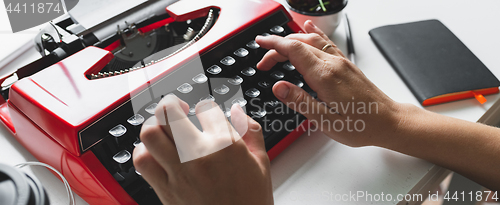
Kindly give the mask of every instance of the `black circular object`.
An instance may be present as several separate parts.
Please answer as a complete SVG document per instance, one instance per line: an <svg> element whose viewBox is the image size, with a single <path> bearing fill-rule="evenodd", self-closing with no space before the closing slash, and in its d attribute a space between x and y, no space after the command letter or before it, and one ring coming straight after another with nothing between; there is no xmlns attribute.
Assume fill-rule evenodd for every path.
<svg viewBox="0 0 500 205"><path fill-rule="evenodd" d="M347 6L348 0L324 0L322 1L327 2L331 3L326 6L327 10L326 12L321 12L309 11L308 9L310 5L311 2L318 2L318 0L286 0L286 2L290 7L291 10L298 13L305 15L314 16L321 16L333 14L337 13L341 11Z"/></svg>
<svg viewBox="0 0 500 205"><path fill-rule="evenodd" d="M4 164L0 164L0 205L50 205L49 200L46 192L41 184L37 179L17 170L17 169Z"/></svg>

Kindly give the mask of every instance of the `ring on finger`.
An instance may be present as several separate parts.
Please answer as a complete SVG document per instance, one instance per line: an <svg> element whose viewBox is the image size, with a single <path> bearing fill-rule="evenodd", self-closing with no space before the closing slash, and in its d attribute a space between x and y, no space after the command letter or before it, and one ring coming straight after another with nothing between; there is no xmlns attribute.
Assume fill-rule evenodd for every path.
<svg viewBox="0 0 500 205"><path fill-rule="evenodd" d="M321 50L324 52L327 52L325 51L332 47L334 46L330 44L327 44L324 46L323 47Z"/></svg>

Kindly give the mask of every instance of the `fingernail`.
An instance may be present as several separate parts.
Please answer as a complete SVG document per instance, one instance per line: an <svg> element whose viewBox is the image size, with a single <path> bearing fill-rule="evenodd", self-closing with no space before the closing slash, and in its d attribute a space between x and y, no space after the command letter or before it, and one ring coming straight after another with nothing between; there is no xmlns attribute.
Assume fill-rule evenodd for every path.
<svg viewBox="0 0 500 205"><path fill-rule="evenodd" d="M309 19L307 23L313 27L316 28L318 27L310 20Z"/></svg>
<svg viewBox="0 0 500 205"><path fill-rule="evenodd" d="M233 104L232 107L237 107L234 109L237 109L243 113L244 113L243 109L242 108L239 104Z"/></svg>
<svg viewBox="0 0 500 205"><path fill-rule="evenodd" d="M290 90L289 86L284 83L282 83L278 85L277 86L275 90L275 94L278 98L285 99L286 99L290 91Z"/></svg>
<svg viewBox="0 0 500 205"><path fill-rule="evenodd" d="M266 36L258 35L257 35L255 39L257 40L258 39L264 38Z"/></svg>
<svg viewBox="0 0 500 205"><path fill-rule="evenodd" d="M200 113L211 109L216 106L214 104L214 102L210 100L203 100L198 103L196 113Z"/></svg>

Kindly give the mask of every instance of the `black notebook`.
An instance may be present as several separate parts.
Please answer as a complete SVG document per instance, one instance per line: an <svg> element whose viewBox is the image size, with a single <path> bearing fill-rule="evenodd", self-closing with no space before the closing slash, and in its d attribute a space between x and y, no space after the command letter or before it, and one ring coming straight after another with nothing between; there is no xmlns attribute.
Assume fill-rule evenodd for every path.
<svg viewBox="0 0 500 205"><path fill-rule="evenodd" d="M421 104L425 106L463 99L475 97L482 103L486 101L483 95L498 93L499 81L481 61L443 24L437 20L427 20L423 21L403 24L385 26L373 29L369 33L378 48L410 89Z"/></svg>

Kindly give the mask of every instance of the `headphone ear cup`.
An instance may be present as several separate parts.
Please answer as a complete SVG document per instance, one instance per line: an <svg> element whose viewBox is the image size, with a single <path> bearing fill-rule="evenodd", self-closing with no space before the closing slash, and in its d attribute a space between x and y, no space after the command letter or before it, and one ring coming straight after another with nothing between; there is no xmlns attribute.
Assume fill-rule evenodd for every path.
<svg viewBox="0 0 500 205"><path fill-rule="evenodd" d="M45 190L39 180L17 169L4 164L0 164L0 204L5 205L50 205L49 199Z"/></svg>
<svg viewBox="0 0 500 205"><path fill-rule="evenodd" d="M29 201L29 205L48 205L50 204L48 196L46 191L41 183L38 179L27 174L25 174L27 181L31 188L31 197Z"/></svg>

